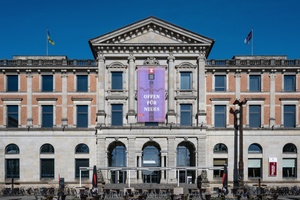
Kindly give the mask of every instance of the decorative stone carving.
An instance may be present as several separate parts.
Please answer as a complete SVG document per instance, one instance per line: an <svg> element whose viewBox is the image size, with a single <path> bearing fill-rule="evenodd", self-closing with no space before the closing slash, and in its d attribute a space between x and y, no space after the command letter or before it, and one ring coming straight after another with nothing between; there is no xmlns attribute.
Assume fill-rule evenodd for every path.
<svg viewBox="0 0 300 200"><path fill-rule="evenodd" d="M156 58L152 57L149 58L146 58L148 59L144 61L144 65L159 65L158 59L157 61Z"/></svg>

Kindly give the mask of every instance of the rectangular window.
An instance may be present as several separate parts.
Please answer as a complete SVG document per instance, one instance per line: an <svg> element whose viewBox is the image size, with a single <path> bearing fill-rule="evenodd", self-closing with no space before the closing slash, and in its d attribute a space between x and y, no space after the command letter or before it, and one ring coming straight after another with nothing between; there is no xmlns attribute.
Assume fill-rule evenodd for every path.
<svg viewBox="0 0 300 200"><path fill-rule="evenodd" d="M292 92L296 91L296 79L295 75L284 75L284 91L287 92Z"/></svg>
<svg viewBox="0 0 300 200"><path fill-rule="evenodd" d="M42 92L53 92L53 75L42 75Z"/></svg>
<svg viewBox="0 0 300 200"><path fill-rule="evenodd" d="M284 127L295 127L296 125L296 119L295 112L296 114L295 106L296 105L284 105Z"/></svg>
<svg viewBox="0 0 300 200"><path fill-rule="evenodd" d="M227 164L227 159L215 158L214 158L213 162L213 166L216 167L225 167L223 166ZM224 170L222 169L223 170L219 169L217 169L213 171L213 177L216 178L222 178Z"/></svg>
<svg viewBox="0 0 300 200"><path fill-rule="evenodd" d="M10 128L14 127L18 127L19 122L18 121L18 105L8 105L7 108L7 127Z"/></svg>
<svg viewBox="0 0 300 200"><path fill-rule="evenodd" d="M180 89L183 90L191 90L192 88L192 73L190 72L180 72Z"/></svg>
<svg viewBox="0 0 300 200"><path fill-rule="evenodd" d="M19 178L20 176L19 163L19 159L6 159L6 176L4 177L9 178Z"/></svg>
<svg viewBox="0 0 300 200"><path fill-rule="evenodd" d="M54 178L54 159L41 159L41 178Z"/></svg>
<svg viewBox="0 0 300 200"><path fill-rule="evenodd" d="M122 90L123 88L123 72L112 72L111 75L112 73L112 77L111 88L113 90Z"/></svg>
<svg viewBox="0 0 300 200"><path fill-rule="evenodd" d="M111 107L112 107L111 124L113 126L122 126L123 124L123 104L112 104Z"/></svg>
<svg viewBox="0 0 300 200"><path fill-rule="evenodd" d="M249 127L252 128L257 128L261 127L261 106L259 105L249 105Z"/></svg>
<svg viewBox="0 0 300 200"><path fill-rule="evenodd" d="M192 105L190 104L181 104L180 107L180 126L192 126Z"/></svg>
<svg viewBox="0 0 300 200"><path fill-rule="evenodd" d="M251 178L262 178L262 172L261 161L263 160L259 159L248 159L248 177Z"/></svg>
<svg viewBox="0 0 300 200"><path fill-rule="evenodd" d="M51 105L43 105L42 108L42 127L45 128L52 128L53 126L53 106Z"/></svg>
<svg viewBox="0 0 300 200"><path fill-rule="evenodd" d="M77 92L88 92L88 76L86 75L77 75Z"/></svg>
<svg viewBox="0 0 300 200"><path fill-rule="evenodd" d="M215 91L226 91L226 75L215 75Z"/></svg>
<svg viewBox="0 0 300 200"><path fill-rule="evenodd" d="M14 92L18 91L18 75L7 75L7 92Z"/></svg>
<svg viewBox="0 0 300 200"><path fill-rule="evenodd" d="M284 158L283 161L282 165L283 169L282 167L283 177L286 178L290 178L290 177L294 178L298 177L296 175L297 170L296 165L296 159L294 158Z"/></svg>
<svg viewBox="0 0 300 200"><path fill-rule="evenodd" d="M78 178L79 178L80 170L79 168L82 167L89 167L89 159L75 159L75 177ZM85 171L81 171L81 177L85 178L89 178L89 170Z"/></svg>
<svg viewBox="0 0 300 200"><path fill-rule="evenodd" d="M249 78L249 91L252 92L257 92L261 91L261 76L259 75L250 75Z"/></svg>
<svg viewBox="0 0 300 200"><path fill-rule="evenodd" d="M214 126L217 128L222 128L226 127L226 105L216 105L214 106L215 112L214 118L215 122Z"/></svg>
<svg viewBox="0 0 300 200"><path fill-rule="evenodd" d="M87 128L88 126L88 106L86 105L77 105L77 127L80 128Z"/></svg>

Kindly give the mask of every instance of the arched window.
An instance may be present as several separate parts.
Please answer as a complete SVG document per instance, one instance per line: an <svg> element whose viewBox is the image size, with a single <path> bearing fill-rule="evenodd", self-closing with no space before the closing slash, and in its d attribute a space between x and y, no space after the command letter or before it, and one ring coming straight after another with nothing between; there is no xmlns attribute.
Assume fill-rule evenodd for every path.
<svg viewBox="0 0 300 200"><path fill-rule="evenodd" d="M19 154L20 152L19 151L19 147L15 144L11 144L7 145L7 146L5 150L5 153L8 154Z"/></svg>
<svg viewBox="0 0 300 200"><path fill-rule="evenodd" d="M75 149L75 153L77 154L84 153L88 154L89 152L89 148L86 144L80 143L82 144L78 144Z"/></svg>
<svg viewBox="0 0 300 200"><path fill-rule="evenodd" d="M177 147L177 167L188 167L195 166L195 162L196 158L195 157L195 149L194 145L191 142L187 141L183 141L185 142L181 142ZM191 170L183 170L179 172L179 182L182 183L194 183L195 178L196 179L195 175L195 171Z"/></svg>
<svg viewBox="0 0 300 200"><path fill-rule="evenodd" d="M125 145L122 142L116 141L112 143L111 143L108 148L108 167L125 167L127 166L126 159L126 149ZM111 183L125 183L126 181L126 171L120 170L113 170L115 171L111 171Z"/></svg>
<svg viewBox="0 0 300 200"><path fill-rule="evenodd" d="M228 153L228 150L226 145L222 143L219 143L215 145L213 150L215 154L216 153Z"/></svg>
<svg viewBox="0 0 300 200"><path fill-rule="evenodd" d="M41 154L54 154L54 147L50 144L45 144L41 146L40 151Z"/></svg>
<svg viewBox="0 0 300 200"><path fill-rule="evenodd" d="M290 143L286 144L283 148L283 153L297 153L297 148L294 144Z"/></svg>
<svg viewBox="0 0 300 200"><path fill-rule="evenodd" d="M262 147L258 144L256 143L254 143L250 145L248 149L248 153L262 153L263 151L262 152Z"/></svg>
<svg viewBox="0 0 300 200"><path fill-rule="evenodd" d="M159 167L161 166L160 161L161 163L161 158L160 149L161 151L159 144L153 141L152 141L145 143L143 147L142 162L142 167ZM142 172L143 182L146 183L160 183L160 174L161 174L159 170L157 171L151 171L143 170Z"/></svg>

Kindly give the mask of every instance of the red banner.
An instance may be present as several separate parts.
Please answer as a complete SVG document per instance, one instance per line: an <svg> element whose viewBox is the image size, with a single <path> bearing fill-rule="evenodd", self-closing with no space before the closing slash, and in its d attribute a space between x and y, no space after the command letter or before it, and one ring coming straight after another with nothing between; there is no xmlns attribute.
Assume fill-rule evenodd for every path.
<svg viewBox="0 0 300 200"><path fill-rule="evenodd" d="M277 158L269 158L269 176L276 176L277 174Z"/></svg>

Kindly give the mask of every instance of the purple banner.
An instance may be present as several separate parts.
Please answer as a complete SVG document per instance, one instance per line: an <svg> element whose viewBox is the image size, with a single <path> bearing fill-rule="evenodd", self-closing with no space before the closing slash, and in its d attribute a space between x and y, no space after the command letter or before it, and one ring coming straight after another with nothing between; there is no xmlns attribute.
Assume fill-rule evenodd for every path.
<svg viewBox="0 0 300 200"><path fill-rule="evenodd" d="M159 66L160 67L154 66L140 66L138 69L138 122L165 122L165 67Z"/></svg>

